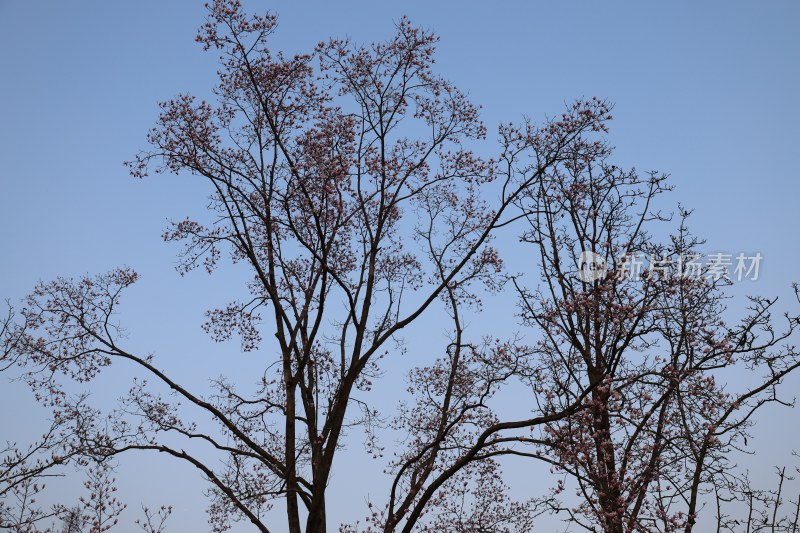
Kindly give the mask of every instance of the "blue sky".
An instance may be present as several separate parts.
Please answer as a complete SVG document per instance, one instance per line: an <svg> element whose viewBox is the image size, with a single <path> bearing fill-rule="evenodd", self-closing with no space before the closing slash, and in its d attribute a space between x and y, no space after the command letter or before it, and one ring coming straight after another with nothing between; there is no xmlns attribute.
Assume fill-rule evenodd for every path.
<svg viewBox="0 0 800 533"><path fill-rule="evenodd" d="M600 96L616 102L610 138L621 165L671 173L676 190L671 198L695 209L693 231L707 238L709 250L763 253L762 280L734 288L734 293L787 294L791 281L800 281L800 240L798 236L800 85L800 3L788 1L562 2L264 2L253 0L244 3L252 9L277 11L281 22L274 47L303 52L327 36L349 36L363 43L389 36L394 21L404 15L441 35L437 68L479 103L492 140L498 122L558 113L565 102L581 96ZM199 329L204 309L226 302L239 283L197 274L181 280L173 269L176 249L159 240L168 219L202 212L206 192L180 178L160 177L139 181L129 177L121 164L144 145L144 136L157 114L157 102L184 91L206 96L214 82L214 55L204 54L192 38L204 15L202 2L142 0L134 2L0 0L0 230L3 258L0 262L0 298L20 298L41 278L104 271L118 265L131 265L144 276L126 300L123 318L137 349L163 353L182 380L202 380L219 372L221 359L235 362L229 372L240 375L253 361L238 353L237 344L214 345ZM124 493L176 504L175 530L203 530L204 518L196 474L158 460L133 459L120 467ZM35 430L41 414L20 386L0 384L0 413L0 440ZM783 454L798 437L799 412L770 411L759 432L764 449ZM147 488L147 474L165 470L174 474L175 485ZM98 385L98 394L114 395L114 377ZM337 510L343 516L362 516L362 507ZM774 455L754 465L767 468ZM484 316L487 329L500 327Z"/></svg>

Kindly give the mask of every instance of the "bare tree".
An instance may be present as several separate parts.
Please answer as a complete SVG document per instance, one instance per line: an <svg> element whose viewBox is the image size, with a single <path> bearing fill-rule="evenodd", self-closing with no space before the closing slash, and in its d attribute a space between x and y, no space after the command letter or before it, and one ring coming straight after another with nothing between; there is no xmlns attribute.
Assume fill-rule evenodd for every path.
<svg viewBox="0 0 800 533"><path fill-rule="evenodd" d="M85 519L80 507L71 507L73 508L63 509L61 513L62 533L83 533L85 525Z"/></svg>
<svg viewBox="0 0 800 533"><path fill-rule="evenodd" d="M216 531L226 530L232 520L248 519L259 531L268 531L265 515L277 498L286 504L285 526L290 532L326 530L326 491L345 428L374 420L365 394L400 333L442 298L448 303L468 301L479 284L491 285L500 273L500 260L489 244L493 231L514 221L514 202L553 165L575 150L609 118L607 105L599 100L577 103L563 116L515 141L535 153L537 160L511 173L474 154L468 146L486 135L477 110L457 88L432 72L435 36L401 19L393 39L366 47L335 39L319 44L312 53L287 57L269 50L268 41L277 24L275 16L245 16L237 1L215 1L197 38L205 48L220 51L221 65L215 106L185 94L162 104L162 114L149 136L151 148L129 163L134 176L145 176L149 169L194 175L210 187L210 223L182 220L165 234L167 240L187 243L180 268L185 272L201 265L212 272L224 253L249 267L252 274L247 296L208 314L207 330L217 341L240 335L243 350L256 350L262 343L260 322L269 320L272 344L264 354L263 376L253 389L218 378L213 396L190 390L159 367L151 356L127 351L113 317L122 291L138 279L133 269L120 269L101 276L41 283L26 303L25 320L31 325L15 351L29 368L29 383L53 402L60 417L77 422L84 449L100 458L137 450L160 452L195 466L211 483L210 519ZM144 373L117 409L106 410L65 394L63 381L87 382L116 360ZM443 480L428 486L405 526L411 528Z"/></svg>
<svg viewBox="0 0 800 533"><path fill-rule="evenodd" d="M82 421L75 407L82 405L84 396L74 397L72 408L62 409L62 395L54 393L39 399L54 409L54 419L39 439L25 447L7 441L0 453L0 529L21 533L102 533L117 525L119 515L126 506L115 497L116 489L111 467L107 462L97 463L90 460L79 439ZM51 479L66 476L66 465L77 466L86 472L85 495L80 497L78 504L70 507L59 503L43 506L39 499L45 496L46 482ZM25 321L14 324L14 310L9 306L7 315L0 325L0 337L3 349L0 371L11 375L16 363L18 343L24 339L29 324ZM149 531L163 533L166 520L171 512L171 507L162 507L156 514L144 507L145 518L142 527ZM61 522L59 527L53 522Z"/></svg>
<svg viewBox="0 0 800 533"><path fill-rule="evenodd" d="M63 475L60 468L73 460L77 452L69 427L62 424L63 420L53 420L39 438L26 445L21 445L16 442L6 441L0 444L0 528L22 533L32 533L57 514L55 509L42 507L38 502L49 478ZM8 304L6 315L0 323L0 372L3 377L16 366L17 344L26 333L26 324L15 323L15 314L12 306Z"/></svg>
<svg viewBox="0 0 800 533"><path fill-rule="evenodd" d="M384 360L404 351L400 334L439 305L449 318L450 339L425 349L439 358L409 374L410 402L401 405L392 426L410 436L388 466L392 484L384 500L371 503L366 522L342 526L341 531L530 531L540 513L554 512L591 531L692 531L705 498L732 501L743 484L728 462L761 405L781 401L776 387L800 362L789 341L798 320L788 315L786 330L778 331L770 313L776 301L753 298L751 313L735 326L722 322L725 277L691 274L683 261L703 244L688 233L684 209L674 236L661 242L647 231L671 220L653 206L668 188L665 176L625 171L607 162L612 150L602 140L611 106L596 98L577 101L551 121L499 127L499 157L485 160L474 152L486 134L476 106L433 70L436 36L402 19L392 39L363 47L339 38L320 43L310 53L287 56L268 47L277 23L275 16L247 16L236 0L216 0L196 40L221 56L214 104L184 94L163 103L147 149L128 164L133 175L143 179L150 171L190 175L209 190L208 219L174 222L164 239L184 243L179 270L183 274L198 267L214 273L224 257L246 266L251 277L240 298L207 314L206 331L218 342L240 337L242 350L257 352L262 369L252 385L214 377L212 393L182 383L152 355L130 351L116 316L122 294L139 276L126 267L101 275L39 283L27 300L19 324L4 329L6 357L25 366L27 381L81 453L100 462L135 450L160 453L194 466L209 482L209 520L215 532L229 529L233 521L246 520L259 531L324 532L328 526L327 493L336 458L353 426L364 428L370 453L381 455L374 433L380 416L369 397ZM467 314L480 310L480 294L504 286L515 289L524 331L515 339L472 338L467 332ZM506 495L499 459L524 458L551 464L557 477L551 492L518 502ZM514 227L538 259L539 287L527 287L527 278L506 276L491 239L500 229ZM68 394L69 385L88 383L112 363L131 370L131 387L116 406L95 405L87 394ZM526 386L529 415L513 419L493 410L492 398L510 383ZM99 476L94 487L105 495L102 513L85 517L98 532L113 524L122 507L111 495L108 477ZM758 379L735 391L724 386L724 373L741 366ZM586 278L584 252L610 266L607 273ZM169 512L162 510L138 523L145 531L160 531ZM631 269L638 253L659 259L636 276ZM577 505L559 501L568 485L577 488ZM778 489L771 524L776 524L781 497Z"/></svg>
<svg viewBox="0 0 800 533"><path fill-rule="evenodd" d="M748 436L747 430L760 407L771 402L786 403L777 395L780 382L800 365L800 356L790 341L798 322L795 316L786 315L782 332L771 315L775 300L751 298L750 314L732 326L723 321L725 286L731 282L721 271L697 270L700 242L688 232L686 210L678 208L676 233L662 242L654 235L663 233L672 217L656 208L660 194L669 190L666 176L624 170L610 163L611 148L599 142L549 169L536 190L526 190L519 200L529 229L521 236L536 252L541 265L540 284L532 289L515 279L523 322L542 336L531 349L537 366L530 384L536 398L548 410L558 411L582 397L585 408L565 419L535 427L529 438L538 458L554 464L554 471L574 483L580 503L566 508L570 521L591 531L693 531L705 495L723 486L734 486L737 475L730 457ZM740 385L725 382L735 368L749 379ZM587 256L598 265L608 265L606 272L586 270Z"/></svg>
<svg viewBox="0 0 800 533"><path fill-rule="evenodd" d="M775 468L775 484L770 488L756 488L746 473L728 480L729 483L716 485L714 489L714 496L716 515L716 532L779 532L794 533L800 528L800 497L793 483L799 470L795 466L791 472L787 472L787 466Z"/></svg>
<svg viewBox="0 0 800 533"><path fill-rule="evenodd" d="M139 519L135 522L141 529L147 533L163 533L167 530L165 525L172 512L172 506L161 506L158 510L154 511L143 505L142 510L144 515L144 519Z"/></svg>
<svg viewBox="0 0 800 533"><path fill-rule="evenodd" d="M116 495L117 489L113 475L113 470L109 461L94 463L87 471L87 478L83 486L87 489L87 495L80 497L80 509L82 513L82 521L89 533L104 533L118 524L120 515L127 506L118 499Z"/></svg>

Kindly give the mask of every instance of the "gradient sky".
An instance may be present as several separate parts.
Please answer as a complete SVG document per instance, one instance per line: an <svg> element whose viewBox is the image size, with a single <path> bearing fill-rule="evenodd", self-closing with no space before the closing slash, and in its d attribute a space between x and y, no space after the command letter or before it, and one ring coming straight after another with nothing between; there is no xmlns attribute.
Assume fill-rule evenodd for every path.
<svg viewBox="0 0 800 533"><path fill-rule="evenodd" d="M498 122L559 113L567 100L597 95L616 102L609 140L617 147L617 164L671 173L676 190L670 199L696 209L692 229L708 240L708 251L762 253L761 280L733 287L735 294L788 295L790 283L800 280L800 241L798 235L800 88L800 3L794 1L556 2L301 2L252 0L244 3L252 9L277 11L281 23L273 45L291 52L306 51L326 36L350 36L362 43L390 36L393 22L403 15L441 35L437 68L484 107L483 117L492 135ZM204 309L222 304L240 294L239 281L195 274L182 280L173 270L176 248L160 241L167 220L202 212L206 191L179 177L157 177L139 181L128 176L121 163L143 147L145 134L157 115L157 102L184 91L206 96L214 82L215 56L203 53L192 38L205 13L200 1L139 0L135 2L0 0L0 233L1 237L0 298L19 299L41 278L102 272L119 265L131 265L144 277L124 300L122 318L134 349L158 352L181 381L200 382L221 372L246 378L254 355L240 355L237 344L215 345L199 329ZM161 459L129 457L120 466L121 493L130 503L121 532L131 531L138 502L175 504L172 531L206 531L199 477L187 467L175 467ZM769 410L756 431L760 453L749 462L763 474L798 446L800 411ZM0 441L35 434L44 417L23 387L0 380ZM350 474L340 469L332 485L342 492L334 498L333 518L363 516L363 502L345 498ZM126 381L113 375L97 383L97 394L112 396ZM341 463L356 468L364 458L350 451ZM486 331L501 330L489 313L480 319ZM513 480L525 483L532 472L514 470ZM403 383L400 374L385 377L395 385ZM375 463L359 470L381 469ZM786 384L796 390L800 379Z"/></svg>

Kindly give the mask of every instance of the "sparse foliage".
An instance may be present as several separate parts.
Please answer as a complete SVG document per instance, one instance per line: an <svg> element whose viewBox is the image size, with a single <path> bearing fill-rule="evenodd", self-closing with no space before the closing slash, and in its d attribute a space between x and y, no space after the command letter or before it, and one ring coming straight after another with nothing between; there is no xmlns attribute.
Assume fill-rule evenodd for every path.
<svg viewBox="0 0 800 533"><path fill-rule="evenodd" d="M488 143L477 105L434 71L436 36L401 18L389 40L362 46L345 39L324 40L307 53L288 56L270 48L277 17L247 15L237 0L214 0L196 39L205 50L219 54L219 78L212 103L186 93L164 102L145 149L126 164L135 178L168 172L188 176L209 192L208 218L177 220L164 234L164 240L183 244L178 269L182 276L198 267L219 276L226 260L245 267L250 277L237 299L208 311L203 329L217 342L237 339L262 365L252 384L212 376L212 391L179 381L164 359L130 349L117 318L122 296L140 277L126 266L101 275L39 282L18 314L2 323L2 369L18 364L40 403L53 411L52 431L25 453L9 443L0 474L0 518L22 533L50 515L32 505L41 478L72 457L88 469L87 495L76 508L56 508L66 531L100 533L116 525L125 505L117 499L109 460L137 451L159 453L193 466L208 482L209 524L218 533L243 520L259 531L324 532L329 526L328 492L338 453L356 428L364 431L367 454L383 462L383 416L370 400L387 361L406 352L402 333L437 310L450 337L424 343L425 363L409 372L407 396L390 419L390 431L407 436L384 462L390 489L369 502L365 520L340 526L340 532L528 532L542 514L557 514L574 526L610 533L693 530L706 501L716 501L719 531L741 524L721 509L726 502L749 502L748 527L786 531L798 523L780 515L786 470L780 470L777 492L754 492L730 461L763 404L784 403L777 386L800 365L792 340L798 317L786 315L783 330L772 316L775 299L752 298L750 314L734 325L723 322L725 278L689 275L681 261L703 245L687 229L688 212L680 208L676 218L655 207L669 187L666 176L623 169L611 163L612 150L605 141L612 106L598 98L577 100L554 119L498 127L498 146ZM483 310L484 298L503 289L517 295L520 331L514 338L496 338L467 327ZM501 470L505 460L548 464L554 473L551 491L512 499ZM123 365L132 379L116 405L94 403L88 392L75 393L111 366ZM509 275L493 240L501 231L516 232L520 249L534 257L534 271ZM148 533L162 533L172 508L144 509L137 525ZM595 280L580 277L580 256L586 250L604 259L611 269ZM513 417L496 408L495 398L510 388L526 391L519 401L526 414ZM641 253L664 260L662 266L630 275L630 259ZM740 368L752 379L738 388L726 386L725 373ZM674 236L655 238L673 220Z"/></svg>

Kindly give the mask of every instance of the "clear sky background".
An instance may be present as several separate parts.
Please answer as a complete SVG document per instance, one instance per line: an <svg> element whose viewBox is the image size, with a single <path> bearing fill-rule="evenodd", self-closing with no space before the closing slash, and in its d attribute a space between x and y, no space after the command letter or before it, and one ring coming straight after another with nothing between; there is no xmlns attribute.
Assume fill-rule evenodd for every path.
<svg viewBox="0 0 800 533"><path fill-rule="evenodd" d="M564 103L578 97L599 96L617 102L609 140L618 147L617 164L671 173L676 190L671 199L696 209L692 229L708 239L708 251L759 252L764 256L760 281L734 286L734 294L789 295L790 283L800 280L800 241L798 235L800 88L800 3L792 1L556 2L250 2L248 8L277 11L281 22L274 46L292 52L306 51L328 36L350 36L360 42L384 39L402 14L440 34L438 69L481 105L491 140L498 122L560 113ZM138 181L128 176L121 162L135 155L158 114L157 102L184 91L206 96L215 82L215 55L203 53L193 37L204 16L202 2L149 0L131 2L0 0L0 298L19 299L41 278L102 272L119 265L131 265L144 277L124 300L122 319L135 349L156 352L181 380L199 383L222 372L246 378L258 355L241 355L237 344L215 345L200 330L204 310L242 294L238 281L195 274L182 280L173 270L176 249L159 239L167 220L202 212L207 191L184 179L167 176ZM118 476L123 496L130 503L121 532L132 531L138 501L175 504L173 531L206 531L201 480L191 469L142 456L124 460ZM763 474L800 445L800 411L769 410L757 430L759 454L747 462ZM371 482L368 471L381 469L377 463L363 466L357 438L335 474L334 519L363 517L362 492L352 485ZM44 416L24 388L0 380L0 440L35 434ZM97 394L113 397L126 380L113 375L97 383ZM524 466L510 476L523 489L541 486ZM386 390L402 390L402 373L387 374ZM487 312L480 322L486 332L504 329ZM426 331L410 331L410 346ZM800 381L795 379L787 387L792 395Z"/></svg>

